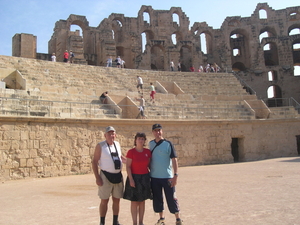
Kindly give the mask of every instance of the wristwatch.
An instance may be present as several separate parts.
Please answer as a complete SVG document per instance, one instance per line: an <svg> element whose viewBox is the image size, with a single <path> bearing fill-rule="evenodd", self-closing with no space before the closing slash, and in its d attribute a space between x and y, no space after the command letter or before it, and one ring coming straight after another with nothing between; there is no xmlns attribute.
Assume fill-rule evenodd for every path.
<svg viewBox="0 0 300 225"><path fill-rule="evenodd" d="M178 176L178 173L174 173L174 176Z"/></svg>

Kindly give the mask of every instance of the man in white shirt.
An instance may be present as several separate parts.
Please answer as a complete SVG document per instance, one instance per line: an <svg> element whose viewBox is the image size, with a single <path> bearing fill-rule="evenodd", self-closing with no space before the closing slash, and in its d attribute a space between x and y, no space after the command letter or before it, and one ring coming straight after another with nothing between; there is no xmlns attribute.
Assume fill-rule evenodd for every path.
<svg viewBox="0 0 300 225"><path fill-rule="evenodd" d="M123 196L123 192L124 188L123 179L121 171L122 169L122 161L125 162L125 157L122 156L121 149L119 142L115 141L116 135L116 131L111 125L105 129L105 141L100 142L96 145L94 155L92 162L92 166L98 188L98 194L101 200L99 209L100 219L100 225L104 225L109 201L110 195L112 195L113 225L120 225L118 221L119 210L120 206L120 200ZM101 169L99 174L99 168Z"/></svg>

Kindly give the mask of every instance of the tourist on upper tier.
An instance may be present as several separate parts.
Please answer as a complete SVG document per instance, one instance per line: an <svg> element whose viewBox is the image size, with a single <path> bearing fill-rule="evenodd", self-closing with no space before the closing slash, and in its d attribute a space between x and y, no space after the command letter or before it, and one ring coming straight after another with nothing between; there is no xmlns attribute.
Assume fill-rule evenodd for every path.
<svg viewBox="0 0 300 225"><path fill-rule="evenodd" d="M190 72L194 72L195 70L193 65L191 65L189 69L190 69Z"/></svg>
<svg viewBox="0 0 300 225"><path fill-rule="evenodd" d="M170 65L171 72L172 71L174 71L174 64L173 60L171 60Z"/></svg>
<svg viewBox="0 0 300 225"><path fill-rule="evenodd" d="M120 56L118 56L115 61L117 66L117 68L121 68L121 60Z"/></svg>
<svg viewBox="0 0 300 225"><path fill-rule="evenodd" d="M126 160L126 164L127 176L123 198L131 201L131 212L133 223L133 225L143 225L143 221L145 209L145 200L152 199L151 189L150 185L149 166L150 161L151 157L151 151L144 147L146 141L146 137L145 133L139 133L139 132L135 135L134 144L134 148L130 149L127 153Z"/></svg>
<svg viewBox="0 0 300 225"><path fill-rule="evenodd" d="M68 62L73 63L73 61L75 56L73 52L72 51L71 49L70 52L70 61Z"/></svg>
<svg viewBox="0 0 300 225"><path fill-rule="evenodd" d="M211 71L211 65L208 63L206 66L206 73L212 72Z"/></svg>
<svg viewBox="0 0 300 225"><path fill-rule="evenodd" d="M52 62L56 62L56 56L54 52L51 57Z"/></svg>
<svg viewBox="0 0 300 225"><path fill-rule="evenodd" d="M107 63L106 67L112 67L112 57L111 56L107 59Z"/></svg>
<svg viewBox="0 0 300 225"><path fill-rule="evenodd" d="M142 92L143 94L143 81L141 77L139 76L137 76L137 86L136 86L139 93Z"/></svg>
<svg viewBox="0 0 300 225"><path fill-rule="evenodd" d="M201 65L200 64L199 69L198 71L202 73L203 71L203 66Z"/></svg>
<svg viewBox="0 0 300 225"><path fill-rule="evenodd" d="M100 97L100 100L102 104L107 104L108 102L107 95L108 97L108 91L105 92L104 91Z"/></svg>
<svg viewBox="0 0 300 225"><path fill-rule="evenodd" d="M125 62L122 58L121 61L121 68L125 68Z"/></svg>
<svg viewBox="0 0 300 225"><path fill-rule="evenodd" d="M64 57L63 62L67 63L69 58L69 55L68 50L65 50L63 57Z"/></svg>
<svg viewBox="0 0 300 225"><path fill-rule="evenodd" d="M179 72L181 72L181 62L179 60L177 66Z"/></svg>
<svg viewBox="0 0 300 225"><path fill-rule="evenodd" d="M139 111L140 109L140 114L142 119L145 119L145 113L144 115L145 105L145 100L142 95L140 98L136 98L136 100L140 102Z"/></svg>
<svg viewBox="0 0 300 225"><path fill-rule="evenodd" d="M149 86L150 90L150 101L152 101L152 103L155 103L155 99L154 95L156 94L155 88L153 84L154 83L150 83L150 88Z"/></svg>

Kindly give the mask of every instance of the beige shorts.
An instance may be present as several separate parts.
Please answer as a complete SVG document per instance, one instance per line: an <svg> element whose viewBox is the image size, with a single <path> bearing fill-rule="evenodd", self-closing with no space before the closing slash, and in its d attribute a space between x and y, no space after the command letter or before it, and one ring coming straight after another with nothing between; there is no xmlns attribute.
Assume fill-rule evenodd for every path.
<svg viewBox="0 0 300 225"><path fill-rule="evenodd" d="M110 199L108 198L112 195L115 198L121 198L123 197L124 185L123 181L118 184L113 184L109 182L105 175L104 175L101 170L100 174L100 178L101 177L103 181L103 185L102 186L98 186L98 195L100 198L101 199Z"/></svg>

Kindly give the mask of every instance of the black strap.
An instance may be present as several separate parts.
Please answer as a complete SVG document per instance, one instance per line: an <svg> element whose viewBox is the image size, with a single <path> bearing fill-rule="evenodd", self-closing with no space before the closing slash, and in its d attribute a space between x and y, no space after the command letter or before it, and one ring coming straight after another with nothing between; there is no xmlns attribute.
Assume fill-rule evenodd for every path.
<svg viewBox="0 0 300 225"><path fill-rule="evenodd" d="M119 160L120 160L120 157L119 157L117 149L115 143L113 142L115 150ZM110 147L110 146L107 142L108 149L109 147L110 154L112 158L113 162L114 162L114 161Z"/></svg>
<svg viewBox="0 0 300 225"><path fill-rule="evenodd" d="M164 140L165 139L161 139L160 141L156 143L155 147L153 148L151 152L152 152L152 155L154 151L157 146L161 144Z"/></svg>

